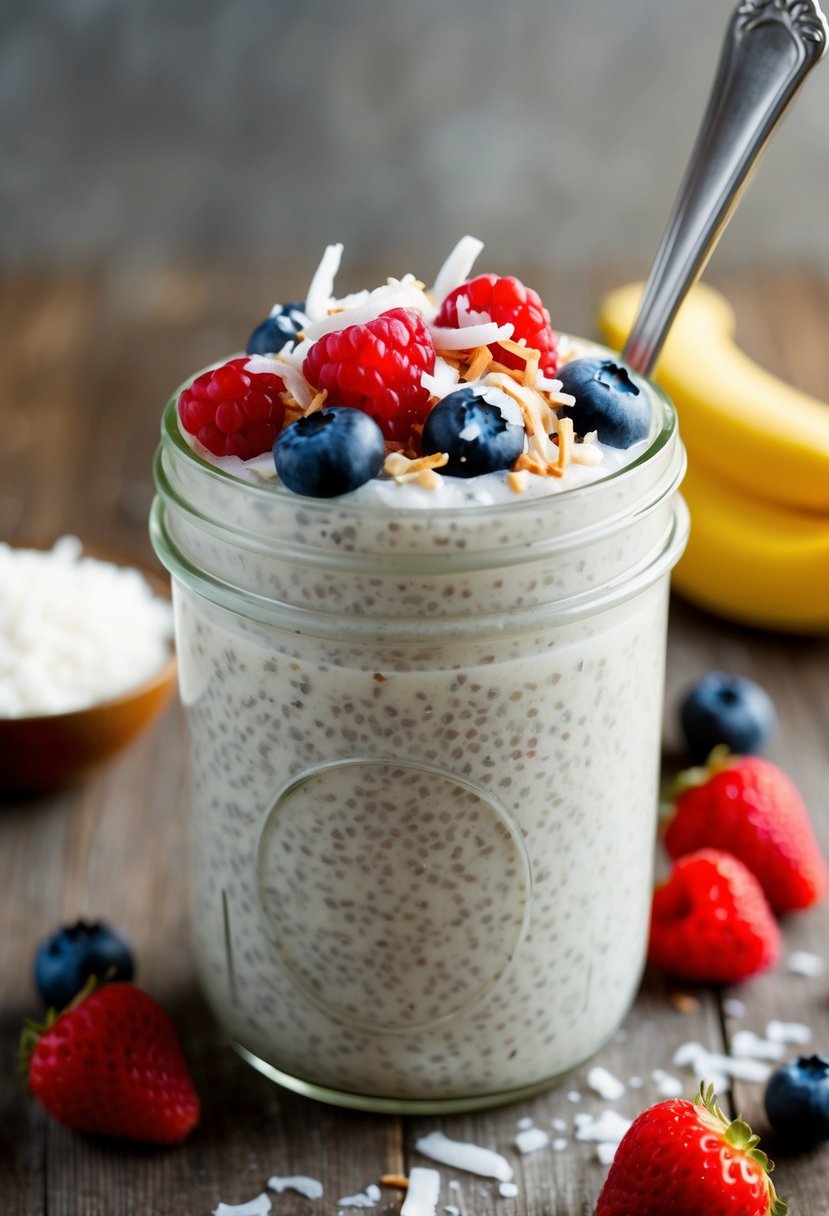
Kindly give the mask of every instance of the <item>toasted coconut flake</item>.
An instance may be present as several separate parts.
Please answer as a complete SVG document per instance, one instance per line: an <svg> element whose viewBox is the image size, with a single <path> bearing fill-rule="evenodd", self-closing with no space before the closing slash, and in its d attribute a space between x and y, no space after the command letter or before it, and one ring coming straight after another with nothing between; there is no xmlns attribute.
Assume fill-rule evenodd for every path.
<svg viewBox="0 0 829 1216"><path fill-rule="evenodd" d="M497 374L506 375L518 383L523 383L523 372L518 369L512 368L498 361L493 361L490 366L490 372Z"/></svg>
<svg viewBox="0 0 829 1216"><path fill-rule="evenodd" d="M571 460L573 464L593 467L597 466L603 462L602 450L593 444L583 443L579 444L574 444L571 450Z"/></svg>
<svg viewBox="0 0 829 1216"><path fill-rule="evenodd" d="M483 324L457 328L430 326L433 341L438 352L468 350L504 340L511 337L515 329L511 323L496 325L493 321Z"/></svg>
<svg viewBox="0 0 829 1216"><path fill-rule="evenodd" d="M438 356L435 361L434 373L430 374L425 372L421 375L421 384L433 397L440 399L449 394L458 383L459 376L458 367Z"/></svg>
<svg viewBox="0 0 829 1216"><path fill-rule="evenodd" d="M316 394L305 410L304 415L306 417L318 411L324 407L328 394L328 390L326 389Z"/></svg>
<svg viewBox="0 0 829 1216"><path fill-rule="evenodd" d="M406 456L401 452L392 452L386 456L383 467L385 473L392 478L399 484L418 479L421 475L442 467L448 463L449 457L447 453L437 453L412 459ZM420 484L426 484L428 488L434 488L438 483L428 478Z"/></svg>
<svg viewBox="0 0 829 1216"><path fill-rule="evenodd" d="M334 280L339 269L343 250L343 243L327 246L319 265L312 278L308 291L305 308L306 315L314 322L326 317L333 293Z"/></svg>
<svg viewBox="0 0 829 1216"><path fill-rule="evenodd" d="M381 1184L403 1190L408 1189L409 1181L407 1177L401 1174L392 1173L382 1174L379 1180Z"/></svg>
<svg viewBox="0 0 829 1216"><path fill-rule="evenodd" d="M274 373L280 376L285 384L287 390L301 409L307 408L314 397L314 393L299 368L278 355L274 361L277 365Z"/></svg>
<svg viewBox="0 0 829 1216"><path fill-rule="evenodd" d="M432 469L425 469L411 478L422 487L429 490L435 490L441 485L441 476Z"/></svg>
<svg viewBox="0 0 829 1216"><path fill-rule="evenodd" d="M507 482L511 490L516 493L522 493L526 490L528 482L527 477L527 470L511 470L507 475Z"/></svg>
<svg viewBox="0 0 829 1216"><path fill-rule="evenodd" d="M558 420L558 465L562 473L571 462L573 445L573 423L571 418L565 417Z"/></svg>
<svg viewBox="0 0 829 1216"><path fill-rule="evenodd" d="M483 378L493 361L493 354L486 345L475 348L472 352L469 364L461 374L461 378L465 381L474 381Z"/></svg>
<svg viewBox="0 0 829 1216"><path fill-rule="evenodd" d="M447 257L437 274L431 293L438 305L453 290L468 280L473 265L483 248L483 242L469 235L464 235Z"/></svg>

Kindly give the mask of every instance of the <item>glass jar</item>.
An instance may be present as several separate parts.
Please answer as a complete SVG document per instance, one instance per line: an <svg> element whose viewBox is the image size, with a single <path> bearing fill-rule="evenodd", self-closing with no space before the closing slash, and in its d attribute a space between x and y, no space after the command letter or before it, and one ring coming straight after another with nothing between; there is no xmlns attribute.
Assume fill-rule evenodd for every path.
<svg viewBox="0 0 829 1216"><path fill-rule="evenodd" d="M669 573L685 545L688 517L677 491L685 466L674 411L663 393L648 387L659 424L644 455L618 472L576 488L495 506L396 510L339 500L312 500L234 478L196 457L179 434L174 396L164 414L151 527L156 552L173 577L180 684L191 740L191 861L195 952L203 991L230 1041L258 1069L297 1092L356 1108L402 1112L472 1109L528 1096L590 1056L613 1034L629 1009L639 983L647 941L657 796Z"/></svg>

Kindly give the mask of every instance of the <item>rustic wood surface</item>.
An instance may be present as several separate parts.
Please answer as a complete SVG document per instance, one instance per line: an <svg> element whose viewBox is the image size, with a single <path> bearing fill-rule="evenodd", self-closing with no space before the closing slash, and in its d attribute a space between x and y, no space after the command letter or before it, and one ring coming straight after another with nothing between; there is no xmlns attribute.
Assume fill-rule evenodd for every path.
<svg viewBox="0 0 829 1216"><path fill-rule="evenodd" d="M296 1216L336 1212L336 1198L359 1191L386 1171L404 1171L418 1160L413 1140L428 1128L499 1148L515 1160L519 1196L502 1200L492 1184L458 1173L462 1189L442 1192L442 1200L470 1214L566 1216L591 1213L605 1173L590 1145L574 1142L520 1159L513 1145L517 1119L527 1115L548 1129L552 1118L612 1105L629 1118L659 1096L650 1072L659 1066L692 1080L669 1063L678 1044L693 1039L722 1050L738 1024L761 1033L769 1017L806 1021L814 1030L814 1046L829 1050L829 977L807 980L780 969L738 990L747 1012L738 1022L724 1015L722 1001L731 993L696 992L689 1011L679 1012L664 981L649 975L624 1031L598 1058L620 1077L644 1077L645 1086L608 1105L584 1089L584 1072L532 1102L466 1117L399 1119L340 1112L281 1091L244 1065L221 1041L195 986L188 948L183 722L176 706L133 747L71 791L33 801L0 803L0 1213L12 1216L207 1216L220 1200L234 1204L258 1195L270 1175L306 1173L323 1181L326 1199L317 1205L290 1193L274 1198L274 1211ZM130 559L152 562L145 524L152 493L149 472L162 400L188 372L237 347L275 297L294 298L303 292L305 268L108 267L82 272L18 271L0 283L0 539L45 543L68 531ZM39 1010L30 975L35 944L57 924L81 915L105 917L128 932L137 952L140 982L167 1004L180 1029L204 1106L201 1125L184 1147L146 1152L75 1136L49 1120L10 1077L20 1022ZM799 782L829 850L829 642L767 635L725 624L675 601L670 632L665 743L668 766L678 761L675 707L681 688L712 666L760 679L776 699L782 721L770 752ZM743 346L806 390L829 401L829 284L797 270L768 271L716 279L737 306ZM769 1137L778 1188L801 1216L829 1214L829 1145L799 1156L783 1155ZM585 333L600 289L624 278L628 268L606 269L580 278L542 285L560 326ZM828 907L785 923L786 948L827 953ZM740 1084L729 1096L733 1104L766 1133L759 1086ZM399 1196L387 1190L379 1212L395 1213ZM577 1105L566 1097L571 1088L583 1092Z"/></svg>

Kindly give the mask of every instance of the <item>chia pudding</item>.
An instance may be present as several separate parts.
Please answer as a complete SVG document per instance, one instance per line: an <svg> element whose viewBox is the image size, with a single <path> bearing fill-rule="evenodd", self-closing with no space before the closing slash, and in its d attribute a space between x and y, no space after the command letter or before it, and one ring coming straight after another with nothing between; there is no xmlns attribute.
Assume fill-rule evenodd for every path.
<svg viewBox="0 0 829 1216"><path fill-rule="evenodd" d="M426 370L426 418L446 397L464 396L460 450L478 460L493 417L479 403L497 403L490 469L449 475L453 450L432 455L414 413L395 432L384 411L338 400L336 384L312 410L294 371L310 367L302 328L286 351L295 369L282 378L287 414L369 412L383 433L382 467L337 497L293 492L278 474L280 456L210 451L181 423L183 390L168 402L157 461L152 533L157 552L172 573L181 689L191 736L193 927L200 982L226 1034L250 1061L285 1085L328 1100L375 1109L432 1110L487 1105L542 1087L592 1054L615 1031L634 997L644 959L650 905L669 571L683 549L688 519L676 491L685 465L672 406L650 383L628 374L647 409L647 433L624 447L580 431L577 397L571 431L561 423L574 399L565 392L569 360L613 360L610 352L558 335L538 341L548 366L493 366L480 350L515 346L496 314L464 303L456 329L475 330L468 350L443 325L446 300L467 282L469 245L435 283L422 314L450 371ZM354 325L370 327L374 294L333 300L331 257L299 315L306 331L353 309ZM509 467L495 455L507 425L525 427ZM249 379L285 366L277 354L254 351ZM319 458L319 436L309 431L301 449L303 477ZM563 459L567 445L596 448L586 459ZM490 386L509 397L517 412L489 392Z"/></svg>

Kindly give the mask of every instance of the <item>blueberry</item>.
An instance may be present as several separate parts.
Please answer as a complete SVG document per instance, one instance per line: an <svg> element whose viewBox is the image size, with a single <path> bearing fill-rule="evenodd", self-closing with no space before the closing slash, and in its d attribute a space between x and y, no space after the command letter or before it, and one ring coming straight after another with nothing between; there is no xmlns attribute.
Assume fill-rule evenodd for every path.
<svg viewBox="0 0 829 1216"><path fill-rule="evenodd" d="M295 343L297 336L310 322L304 311L304 302L291 302L276 306L270 315L252 333L247 344L247 353L265 355L278 353L286 347Z"/></svg>
<svg viewBox="0 0 829 1216"><path fill-rule="evenodd" d="M35 982L42 998L49 1007L59 1010L63 1009L83 987L89 977L93 975L102 979L112 970L111 979L131 980L135 971L131 951L123 939L104 923L80 921L73 925L61 927L40 945L35 958Z"/></svg>
<svg viewBox="0 0 829 1216"><path fill-rule="evenodd" d="M523 426L508 419L516 410L515 405L507 395L496 389L484 390L465 388L451 393L436 404L427 416L422 435L423 452L427 455L439 452L448 453L449 461L439 472L450 476L467 478L511 467L524 448L525 432Z"/></svg>
<svg viewBox="0 0 829 1216"><path fill-rule="evenodd" d="M319 410L294 422L277 437L273 451L277 473L284 484L295 493L322 498L334 497L354 490L378 474L383 463L385 452L383 435L374 420L359 410L347 407L333 407Z"/></svg>
<svg viewBox="0 0 829 1216"><path fill-rule="evenodd" d="M647 395L639 389L624 366L609 359L590 356L575 359L563 365L556 374L562 383L563 391L574 396L576 400L574 405L559 408L559 416L571 416L576 434L583 436L595 430L600 442L615 448L626 448L647 437L650 427L650 408Z"/></svg>
<svg viewBox="0 0 829 1216"><path fill-rule="evenodd" d="M807 1147L829 1138L829 1058L818 1055L791 1060L775 1072L769 1080L765 1095L765 1105L768 1118L782 1140L796 1142L798 1146Z"/></svg>
<svg viewBox="0 0 829 1216"><path fill-rule="evenodd" d="M681 722L693 763L703 763L714 747L724 744L732 752L740 755L755 754L763 749L772 733L776 722L774 705L765 690L748 678L710 671L687 694L680 707Z"/></svg>

